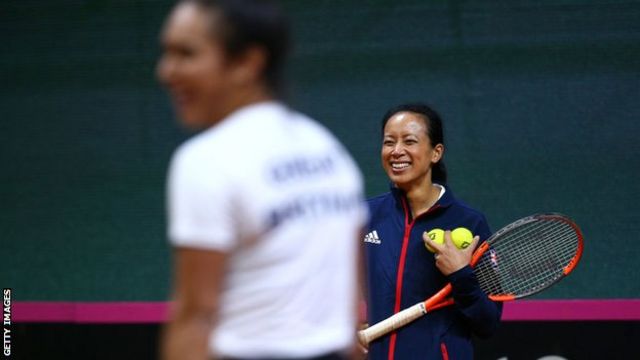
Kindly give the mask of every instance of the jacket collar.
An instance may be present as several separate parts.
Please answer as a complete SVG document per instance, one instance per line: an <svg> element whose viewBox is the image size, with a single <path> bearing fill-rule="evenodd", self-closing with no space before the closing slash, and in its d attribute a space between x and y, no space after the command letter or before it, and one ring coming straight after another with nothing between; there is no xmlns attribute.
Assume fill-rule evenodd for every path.
<svg viewBox="0 0 640 360"><path fill-rule="evenodd" d="M452 205L455 201L455 197L451 189L447 185L443 185L446 190L442 197L432 206L444 207L448 207ZM390 191L393 196L396 200L396 201L401 202L404 198L406 201L406 193L402 190L398 188L392 183L390 183Z"/></svg>

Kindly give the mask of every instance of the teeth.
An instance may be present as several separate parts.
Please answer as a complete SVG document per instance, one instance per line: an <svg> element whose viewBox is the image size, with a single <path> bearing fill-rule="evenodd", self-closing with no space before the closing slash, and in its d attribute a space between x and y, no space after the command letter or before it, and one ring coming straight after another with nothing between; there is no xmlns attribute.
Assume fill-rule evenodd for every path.
<svg viewBox="0 0 640 360"><path fill-rule="evenodd" d="M404 162L402 163L392 163L391 165L393 169L403 169L408 167L409 165L409 163L408 162Z"/></svg>

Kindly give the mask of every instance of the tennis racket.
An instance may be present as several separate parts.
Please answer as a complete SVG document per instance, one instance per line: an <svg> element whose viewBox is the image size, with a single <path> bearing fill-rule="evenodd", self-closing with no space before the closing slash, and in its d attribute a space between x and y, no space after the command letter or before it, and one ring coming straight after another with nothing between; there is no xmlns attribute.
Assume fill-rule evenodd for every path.
<svg viewBox="0 0 640 360"><path fill-rule="evenodd" d="M578 226L569 218L560 214L551 213L532 215L513 222L495 233L474 251L470 263L482 290L494 301L510 301L535 294L553 285L569 274L576 266L581 256L583 248L583 236ZM453 299L448 297L453 287L448 284L428 300L414 305L395 314L386 319L358 332L359 341L364 345L417 319L431 311L453 304Z"/></svg>

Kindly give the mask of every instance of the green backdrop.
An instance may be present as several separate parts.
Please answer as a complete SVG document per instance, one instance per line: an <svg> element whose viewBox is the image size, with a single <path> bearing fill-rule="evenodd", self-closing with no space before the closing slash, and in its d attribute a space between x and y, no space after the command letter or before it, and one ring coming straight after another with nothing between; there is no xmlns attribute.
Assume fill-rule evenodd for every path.
<svg viewBox="0 0 640 360"><path fill-rule="evenodd" d="M289 68L290 101L294 107L320 120L343 140L364 171L369 196L386 191L388 184L379 164L379 121L386 108L408 100L430 102L444 117L450 184L458 196L485 212L494 230L517 218L536 212L557 211L570 215L582 226L586 242L584 258L573 276L541 296L548 298L640 298L640 279L635 264L640 255L640 182L640 20L640 1L435 1L291 0L285 2L294 25L296 46ZM13 288L14 300L122 301L167 299L171 255L165 238L164 179L171 151L188 136L175 122L167 100L154 78L159 28L172 2L135 0L91 1L7 1L0 3L0 257L0 285Z"/></svg>

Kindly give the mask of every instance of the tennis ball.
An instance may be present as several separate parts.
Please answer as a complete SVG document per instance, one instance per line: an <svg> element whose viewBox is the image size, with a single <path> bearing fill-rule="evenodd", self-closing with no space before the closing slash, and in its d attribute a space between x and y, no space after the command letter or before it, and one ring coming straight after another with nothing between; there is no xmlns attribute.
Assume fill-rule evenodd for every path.
<svg viewBox="0 0 640 360"><path fill-rule="evenodd" d="M427 237L437 243L442 244L444 243L444 230L438 228L434 228L436 229L433 229L428 232L425 231L423 234L423 238ZM425 241L425 245L428 250L432 253L436 251Z"/></svg>
<svg viewBox="0 0 640 360"><path fill-rule="evenodd" d="M454 229L451 233L452 240L455 246L459 249L464 249L471 245L473 239L473 235L469 229L463 227L459 227Z"/></svg>

